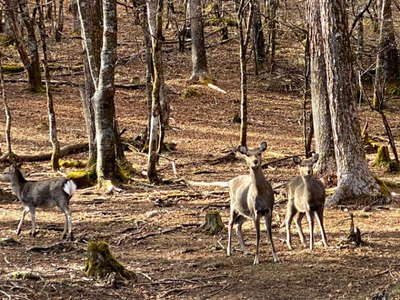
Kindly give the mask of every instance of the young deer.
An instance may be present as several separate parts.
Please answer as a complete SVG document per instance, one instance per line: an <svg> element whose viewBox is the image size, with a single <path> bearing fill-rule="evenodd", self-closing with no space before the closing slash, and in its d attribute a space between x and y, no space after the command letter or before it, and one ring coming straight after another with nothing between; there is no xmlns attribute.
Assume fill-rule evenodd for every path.
<svg viewBox="0 0 400 300"><path fill-rule="evenodd" d="M323 222L323 215L325 199L325 188L321 181L313 177L313 166L318 161L319 155L314 153L311 158L302 160L297 156L293 158L294 163L298 165L300 171L300 175L289 182L287 186L288 196L287 212L285 221L287 238L287 244L289 249L292 250L290 228L292 220L294 217L297 230L302 244L305 248L306 246L305 240L301 225L302 218L306 215L309 224L310 234L310 250L313 250L314 242L314 215L318 223L321 231L322 241L324 246L327 247L326 237Z"/></svg>
<svg viewBox="0 0 400 300"><path fill-rule="evenodd" d="M231 256L231 236L233 225L237 223L237 229L236 231L242 251L245 253L244 245L241 228L243 223L247 218L253 220L256 230L256 248L254 264L259 264L260 226L260 218L264 215L266 226L267 235L271 244L274 262L278 261L273 242L271 228L273 204L274 204L274 194L271 185L265 178L261 168L262 154L267 148L267 144L263 141L258 148L250 150L242 146L238 148L237 156L244 158L250 169L250 174L238 176L229 181L230 205L230 217L228 231L228 240L227 255Z"/></svg>
<svg viewBox="0 0 400 300"><path fill-rule="evenodd" d="M36 230L35 212L36 208L48 208L58 206L65 215L65 222L63 234L63 238L72 239L72 230L71 213L69 207L69 201L77 187L73 181L65 178L58 178L39 181L27 181L18 168L14 166L9 166L4 173L4 178L9 180L13 191L17 197L22 203L24 207L23 213L17 228L16 234L19 235L21 231L22 224L26 214L30 212L32 224L31 236L36 236Z"/></svg>

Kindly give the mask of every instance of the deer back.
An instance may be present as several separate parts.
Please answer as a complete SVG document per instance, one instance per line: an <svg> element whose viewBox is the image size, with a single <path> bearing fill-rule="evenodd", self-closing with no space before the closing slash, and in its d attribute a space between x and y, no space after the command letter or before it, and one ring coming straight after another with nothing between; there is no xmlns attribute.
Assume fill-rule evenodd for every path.
<svg viewBox="0 0 400 300"><path fill-rule="evenodd" d="M298 211L304 211L309 209L313 210L320 207L324 205L325 199L325 189L321 181L317 179L310 175L305 176L299 176L290 181L288 185L288 193L289 201L292 201Z"/></svg>

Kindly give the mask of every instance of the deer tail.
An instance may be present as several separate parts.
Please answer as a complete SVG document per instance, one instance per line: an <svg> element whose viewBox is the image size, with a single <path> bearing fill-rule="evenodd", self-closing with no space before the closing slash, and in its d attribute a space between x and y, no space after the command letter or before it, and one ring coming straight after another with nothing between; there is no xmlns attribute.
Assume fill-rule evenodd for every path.
<svg viewBox="0 0 400 300"><path fill-rule="evenodd" d="M69 196L72 196L76 190L77 189L77 185L75 184L73 180L69 180L64 184L63 189Z"/></svg>

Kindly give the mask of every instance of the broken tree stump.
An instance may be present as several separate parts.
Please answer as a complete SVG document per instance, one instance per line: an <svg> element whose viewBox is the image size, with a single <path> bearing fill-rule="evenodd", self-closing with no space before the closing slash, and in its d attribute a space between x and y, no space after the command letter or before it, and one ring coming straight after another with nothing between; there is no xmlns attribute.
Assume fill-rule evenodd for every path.
<svg viewBox="0 0 400 300"><path fill-rule="evenodd" d="M354 225L354 217L352 213L349 213L351 220L349 234L347 238L347 242L349 243L353 243L358 247L362 246L366 244L367 243L362 240L362 235L360 229Z"/></svg>
<svg viewBox="0 0 400 300"><path fill-rule="evenodd" d="M383 145L378 148L375 160L373 164L375 166L385 167L389 165L391 161L388 148L388 147Z"/></svg>
<svg viewBox="0 0 400 300"><path fill-rule="evenodd" d="M133 272L129 271L122 266L112 255L106 242L93 242L93 241L88 244L87 251L87 259L86 263L85 270L86 275L90 277L94 277L98 279L103 279L109 276L115 276L119 279L124 280L132 280L136 281L136 276Z"/></svg>
<svg viewBox="0 0 400 300"><path fill-rule="evenodd" d="M208 211L206 214L205 218L205 222L200 228L203 232L208 233L206 234L214 235L218 233L224 229L224 225L222 221L221 217L218 211Z"/></svg>

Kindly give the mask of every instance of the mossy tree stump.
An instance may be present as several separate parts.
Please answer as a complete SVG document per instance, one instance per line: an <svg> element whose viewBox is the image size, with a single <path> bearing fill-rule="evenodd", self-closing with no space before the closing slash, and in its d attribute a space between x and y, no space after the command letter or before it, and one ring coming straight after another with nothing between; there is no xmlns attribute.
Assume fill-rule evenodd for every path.
<svg viewBox="0 0 400 300"><path fill-rule="evenodd" d="M391 162L391 161L388 148L387 146L380 146L378 149L374 163L373 162L374 166L379 166L384 167L388 166Z"/></svg>
<svg viewBox="0 0 400 300"><path fill-rule="evenodd" d="M87 260L85 270L86 275L90 277L94 277L99 279L103 279L112 274L115 274L119 279L132 280L136 280L136 275L132 272L125 269L112 255L106 242L89 242L87 249Z"/></svg>
<svg viewBox="0 0 400 300"><path fill-rule="evenodd" d="M200 228L203 232L208 233L206 234L214 235L218 233L224 229L224 225L222 221L221 217L218 211L208 211L206 214L205 218L205 222Z"/></svg>

